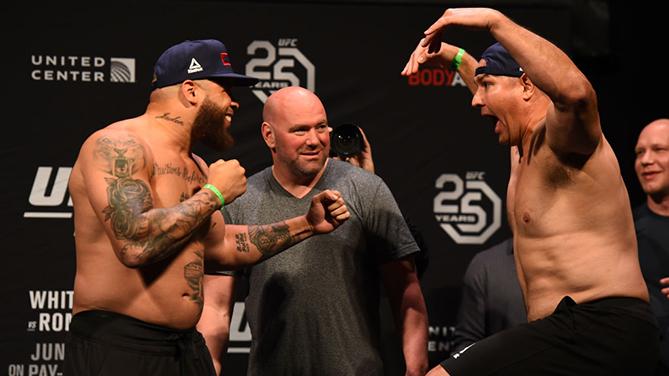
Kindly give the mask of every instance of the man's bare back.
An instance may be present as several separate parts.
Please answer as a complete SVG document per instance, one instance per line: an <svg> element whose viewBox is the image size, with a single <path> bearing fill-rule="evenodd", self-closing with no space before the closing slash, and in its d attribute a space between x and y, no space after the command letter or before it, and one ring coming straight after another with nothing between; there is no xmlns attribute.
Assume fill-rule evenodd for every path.
<svg viewBox="0 0 669 376"><path fill-rule="evenodd" d="M545 317L552 312L563 297L569 295L577 302L585 302L612 296L648 299L639 268L630 205L626 188L620 174L617 160L609 144L603 136L596 150L588 158L576 155L559 157L542 141L544 128L539 126L523 144L523 155L519 162L516 155L512 156L512 171L507 200L513 222L515 255L530 321Z"/></svg>

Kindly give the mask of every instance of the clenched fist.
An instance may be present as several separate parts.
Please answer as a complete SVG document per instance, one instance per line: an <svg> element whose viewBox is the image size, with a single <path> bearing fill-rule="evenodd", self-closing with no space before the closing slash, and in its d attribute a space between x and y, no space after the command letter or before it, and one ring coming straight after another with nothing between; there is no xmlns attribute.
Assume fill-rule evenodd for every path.
<svg viewBox="0 0 669 376"><path fill-rule="evenodd" d="M220 159L209 166L208 183L214 185L220 191L224 198L227 205L232 202L246 191L246 183L245 170L236 159L226 161Z"/></svg>
<svg viewBox="0 0 669 376"><path fill-rule="evenodd" d="M329 233L335 229L351 216L340 193L334 190L326 190L312 197L312 202L306 217L309 224L312 228L315 234Z"/></svg>

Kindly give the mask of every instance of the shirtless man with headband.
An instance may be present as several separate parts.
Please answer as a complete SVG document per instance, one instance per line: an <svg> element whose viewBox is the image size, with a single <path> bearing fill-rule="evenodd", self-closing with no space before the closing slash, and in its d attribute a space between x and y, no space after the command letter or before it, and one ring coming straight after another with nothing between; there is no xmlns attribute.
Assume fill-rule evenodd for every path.
<svg viewBox="0 0 669 376"><path fill-rule="evenodd" d="M493 121L500 143L510 144L512 169L507 194L507 204L514 236L514 255L529 322L484 339L453 355L432 370L428 375L576 375L649 374L658 356L657 327L648 306L648 294L640 270L630 203L614 152L602 133L595 92L589 81L564 52L548 41L520 26L496 10L483 8L449 9L426 31L402 73L406 75L416 73L420 65L428 61L450 64L459 71L473 93L472 105ZM486 50L478 62L463 50L441 42L441 35L452 25L485 29L498 41Z"/></svg>

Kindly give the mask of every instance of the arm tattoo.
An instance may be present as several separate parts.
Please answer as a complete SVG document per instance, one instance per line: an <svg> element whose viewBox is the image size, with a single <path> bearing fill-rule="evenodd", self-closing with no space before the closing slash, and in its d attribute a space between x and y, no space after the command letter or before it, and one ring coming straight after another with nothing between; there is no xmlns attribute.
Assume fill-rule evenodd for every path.
<svg viewBox="0 0 669 376"><path fill-rule="evenodd" d="M245 233L235 234L237 251L240 252L247 253L249 252L249 248L248 243L246 239L246 235Z"/></svg>
<svg viewBox="0 0 669 376"><path fill-rule="evenodd" d="M213 194L197 194L174 207L154 209L150 188L144 180L132 178L133 173L141 170L147 164L143 147L131 137L124 139L111 139L104 137L97 141L94 156L103 170L113 177L106 178L108 205L103 211L106 221L110 221L112 229L117 239L128 241L121 250L123 255L132 254L142 262L155 262L165 259L179 250L189 241L195 229L208 219L210 215L216 208L217 202Z"/></svg>
<svg viewBox="0 0 669 376"><path fill-rule="evenodd" d="M194 253L198 259L190 262L184 266L184 276L188 285L193 292L190 296L190 300L202 307L203 305L203 267L204 263L203 252L202 250L196 250Z"/></svg>
<svg viewBox="0 0 669 376"><path fill-rule="evenodd" d="M107 183L107 193L109 205L103 211L106 220L111 220L112 228L118 239L128 240L146 235L146 224L136 220L137 216L151 209L153 205L150 189L146 183L139 179L134 179L130 176L139 170L145 163L144 149L131 138L124 140L112 140L104 136L96 142L95 159L102 162L103 170L114 177L105 179Z"/></svg>
<svg viewBox="0 0 669 376"><path fill-rule="evenodd" d="M291 244L294 240L290 234L288 225L284 222L271 225L249 225L249 239L265 257L269 257L281 249L283 249L286 243Z"/></svg>

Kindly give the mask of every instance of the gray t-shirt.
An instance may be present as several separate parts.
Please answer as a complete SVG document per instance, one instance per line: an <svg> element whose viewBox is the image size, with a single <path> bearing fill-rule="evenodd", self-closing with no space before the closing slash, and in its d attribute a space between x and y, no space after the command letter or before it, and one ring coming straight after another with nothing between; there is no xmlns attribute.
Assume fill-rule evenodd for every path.
<svg viewBox="0 0 669 376"><path fill-rule="evenodd" d="M277 222L306 213L314 195L326 189L335 189L341 192L352 217L330 234L314 236L271 258L248 269L249 291L246 301L246 313L253 337L248 371L250 375L383 375L383 366L379 349L379 265L418 252L418 248L389 189L380 178L361 169L337 160L329 160L324 174L309 194L298 200L279 185L269 167L249 178L247 192L223 210L227 223L242 224L265 224Z"/></svg>

